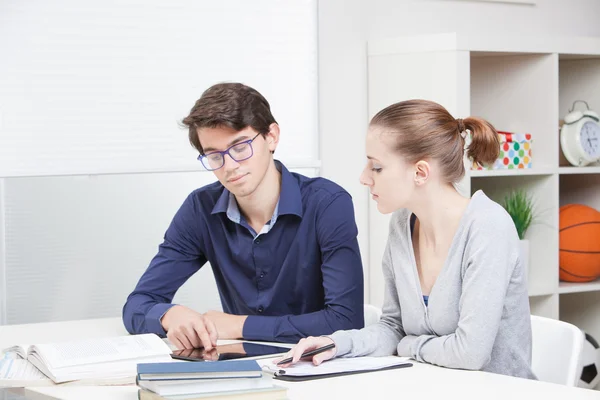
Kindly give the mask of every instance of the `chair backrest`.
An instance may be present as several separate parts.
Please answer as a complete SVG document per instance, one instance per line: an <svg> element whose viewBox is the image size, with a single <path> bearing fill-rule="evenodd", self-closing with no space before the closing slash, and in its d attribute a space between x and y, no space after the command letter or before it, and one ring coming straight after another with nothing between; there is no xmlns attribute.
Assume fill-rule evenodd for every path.
<svg viewBox="0 0 600 400"><path fill-rule="evenodd" d="M382 312L382 310L378 307L368 304L364 304L364 313L365 327L378 322L381 316Z"/></svg>
<svg viewBox="0 0 600 400"><path fill-rule="evenodd" d="M554 319L536 316L531 316L532 330L532 368L538 379L543 381L561 384L568 386L578 386L582 347L585 339L583 332L575 326L566 322Z"/></svg>

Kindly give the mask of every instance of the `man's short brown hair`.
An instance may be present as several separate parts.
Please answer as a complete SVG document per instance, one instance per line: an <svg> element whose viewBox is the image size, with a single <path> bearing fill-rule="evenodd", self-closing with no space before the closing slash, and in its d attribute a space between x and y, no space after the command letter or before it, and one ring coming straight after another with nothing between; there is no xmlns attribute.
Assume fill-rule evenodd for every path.
<svg viewBox="0 0 600 400"><path fill-rule="evenodd" d="M189 114L182 122L189 130L189 141L200 153L204 154L197 132L198 128L214 128L225 126L237 131L250 127L259 133L266 135L269 131L271 123L277 123L271 112L269 103L257 90L240 83L219 83L208 88L196 102Z"/></svg>

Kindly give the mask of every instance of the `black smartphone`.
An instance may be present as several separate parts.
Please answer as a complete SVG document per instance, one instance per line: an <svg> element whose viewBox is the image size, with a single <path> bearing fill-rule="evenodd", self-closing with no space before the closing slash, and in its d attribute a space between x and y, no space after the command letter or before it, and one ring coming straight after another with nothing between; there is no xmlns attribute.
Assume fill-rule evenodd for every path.
<svg viewBox="0 0 600 400"><path fill-rule="evenodd" d="M219 345L208 351L202 348L174 350L170 356L175 359L190 361L219 361L255 357L270 356L280 354L284 354L288 352L289 348L272 345L242 342L223 345Z"/></svg>

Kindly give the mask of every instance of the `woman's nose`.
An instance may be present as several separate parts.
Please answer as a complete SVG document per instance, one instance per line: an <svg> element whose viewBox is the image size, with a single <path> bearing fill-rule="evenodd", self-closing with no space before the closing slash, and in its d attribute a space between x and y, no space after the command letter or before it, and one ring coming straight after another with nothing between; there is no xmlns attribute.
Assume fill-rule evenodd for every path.
<svg viewBox="0 0 600 400"><path fill-rule="evenodd" d="M361 184L367 186L371 186L372 184L372 180L364 170L359 179L359 180Z"/></svg>

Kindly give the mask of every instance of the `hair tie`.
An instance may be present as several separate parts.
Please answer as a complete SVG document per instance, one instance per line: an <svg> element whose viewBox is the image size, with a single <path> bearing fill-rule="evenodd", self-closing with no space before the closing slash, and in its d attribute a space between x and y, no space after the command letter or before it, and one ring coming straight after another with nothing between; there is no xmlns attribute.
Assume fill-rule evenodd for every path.
<svg viewBox="0 0 600 400"><path fill-rule="evenodd" d="M465 126L463 120L464 119L458 118L460 119L456 119L456 121L458 124L458 132L462 135L465 130ZM466 136L462 136L463 138Z"/></svg>

